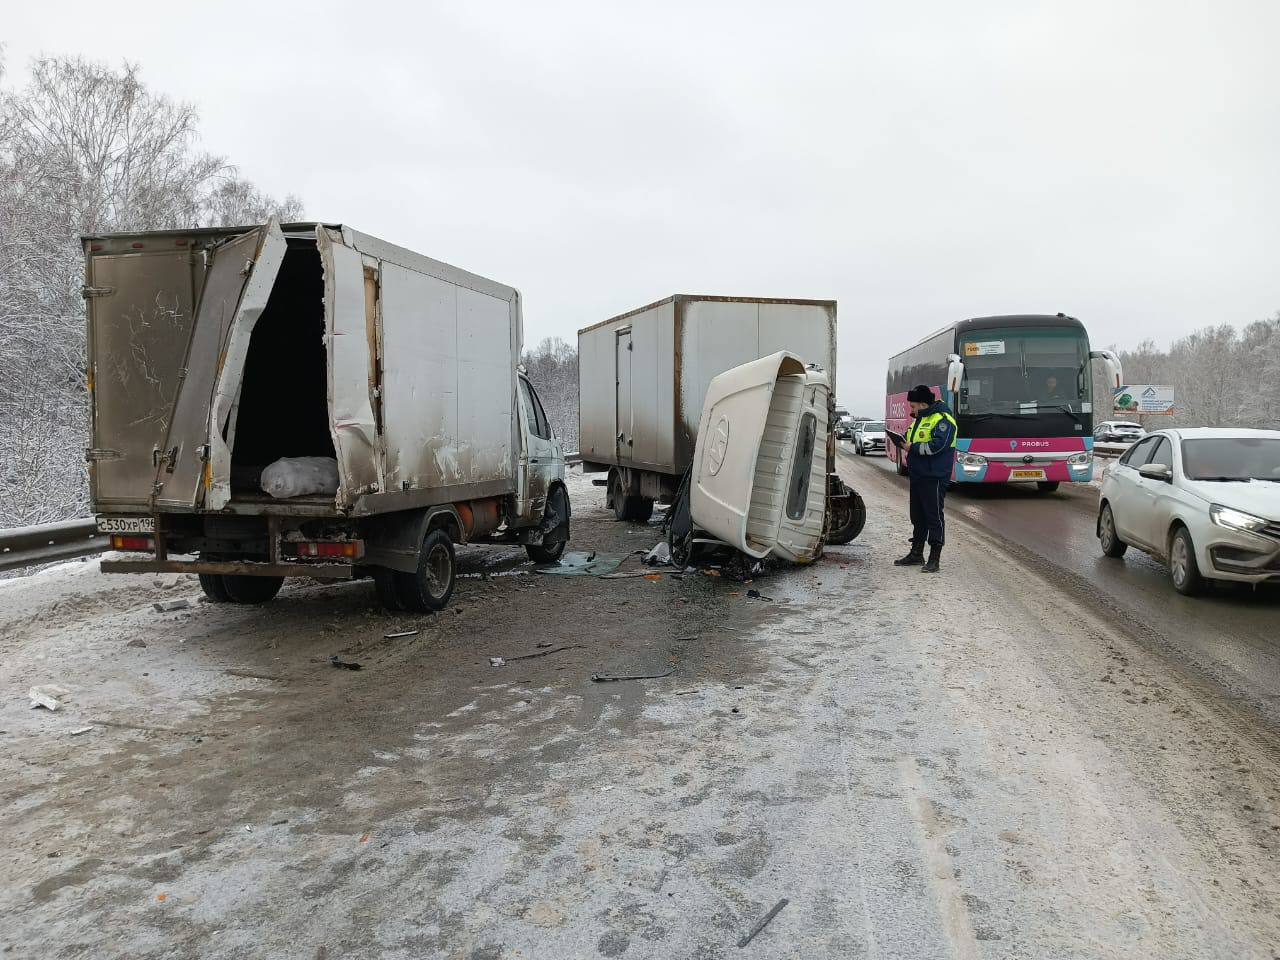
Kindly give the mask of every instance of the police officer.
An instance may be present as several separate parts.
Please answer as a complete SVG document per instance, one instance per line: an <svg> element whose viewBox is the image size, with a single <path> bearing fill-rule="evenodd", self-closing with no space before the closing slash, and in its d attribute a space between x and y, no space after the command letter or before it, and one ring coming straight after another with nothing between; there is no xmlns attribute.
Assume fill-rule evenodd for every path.
<svg viewBox="0 0 1280 960"><path fill-rule="evenodd" d="M946 490L952 476L957 436L957 424L947 405L936 397L927 385L918 385L908 392L907 399L914 418L904 437L910 481L910 515L913 527L910 553L894 562L899 566L922 565L922 573L938 572L941 551L944 544L944 502ZM925 561L923 549L926 542L930 545L929 558Z"/></svg>

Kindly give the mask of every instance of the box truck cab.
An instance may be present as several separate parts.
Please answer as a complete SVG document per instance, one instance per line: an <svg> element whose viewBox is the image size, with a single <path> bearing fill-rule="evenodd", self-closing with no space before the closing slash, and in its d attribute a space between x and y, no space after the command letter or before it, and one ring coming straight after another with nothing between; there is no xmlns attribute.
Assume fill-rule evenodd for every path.
<svg viewBox="0 0 1280 960"><path fill-rule="evenodd" d="M534 560L556 560L569 536L570 507L564 481L564 455L532 386L517 368L522 334L518 291L336 224L271 222L260 226L85 237L92 445L87 452L93 509L116 549L150 556L103 560L108 572L196 572L211 601L260 602L273 596L286 575L338 580L372 575L386 607L433 611L448 603L454 584L454 543L523 543Z"/></svg>

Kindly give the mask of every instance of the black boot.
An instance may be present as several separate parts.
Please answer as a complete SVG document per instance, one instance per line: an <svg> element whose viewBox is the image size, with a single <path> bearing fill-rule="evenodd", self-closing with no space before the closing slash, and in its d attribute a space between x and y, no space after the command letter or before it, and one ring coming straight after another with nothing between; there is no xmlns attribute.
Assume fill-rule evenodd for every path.
<svg viewBox="0 0 1280 960"><path fill-rule="evenodd" d="M928 573L935 573L939 571L940 567L940 556L942 548L939 546L931 546L928 559L921 569L921 572Z"/></svg>
<svg viewBox="0 0 1280 960"><path fill-rule="evenodd" d="M918 545L913 543L910 552L905 556L894 561L894 566L912 566L924 564L923 545Z"/></svg>

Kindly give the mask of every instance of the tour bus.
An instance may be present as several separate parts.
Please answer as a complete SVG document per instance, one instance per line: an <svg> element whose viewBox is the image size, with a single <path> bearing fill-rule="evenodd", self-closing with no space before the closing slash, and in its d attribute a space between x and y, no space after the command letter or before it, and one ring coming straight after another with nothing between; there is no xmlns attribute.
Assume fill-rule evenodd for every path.
<svg viewBox="0 0 1280 960"><path fill-rule="evenodd" d="M1087 333L1081 321L1060 313L1055 315L1020 315L974 318L952 323L892 358L889 363L885 419L888 430L902 436L912 421L906 393L916 384L926 384L951 407L958 424L957 455L953 475L954 482L1035 482L1041 491L1052 492L1063 482L1085 482L1093 479L1093 362L1102 363L1108 385L1120 387L1122 375L1119 359L1111 351L1090 349ZM892 440L885 445L886 453L901 473L906 474L906 455ZM1109 413L1111 397L1103 397L1104 413Z"/></svg>

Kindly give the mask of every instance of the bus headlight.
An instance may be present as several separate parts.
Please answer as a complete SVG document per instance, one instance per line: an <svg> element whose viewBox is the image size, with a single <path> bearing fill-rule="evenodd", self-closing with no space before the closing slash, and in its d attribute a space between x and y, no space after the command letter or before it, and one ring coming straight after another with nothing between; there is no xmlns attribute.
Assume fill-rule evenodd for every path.
<svg viewBox="0 0 1280 960"><path fill-rule="evenodd" d="M1067 458L1067 463L1070 469L1078 471L1082 471L1089 468L1092 458L1092 454L1086 451L1074 454Z"/></svg>
<svg viewBox="0 0 1280 960"><path fill-rule="evenodd" d="M977 473L988 465L986 458L980 455L971 453L963 453L958 456L958 461L962 469L969 473Z"/></svg>

